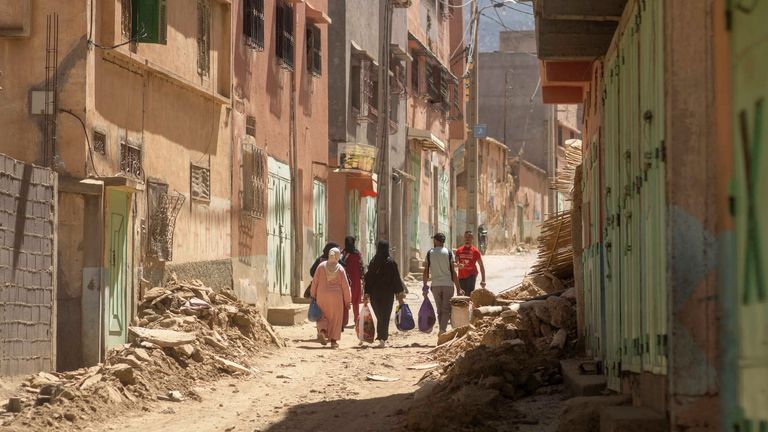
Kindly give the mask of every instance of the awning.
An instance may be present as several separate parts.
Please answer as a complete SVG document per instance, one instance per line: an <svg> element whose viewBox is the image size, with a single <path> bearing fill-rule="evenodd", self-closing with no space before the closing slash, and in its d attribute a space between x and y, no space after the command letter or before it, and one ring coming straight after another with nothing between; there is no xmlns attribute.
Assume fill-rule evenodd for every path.
<svg viewBox="0 0 768 432"><path fill-rule="evenodd" d="M307 1L306 3L306 19L316 24L331 24L332 20L324 11L315 7Z"/></svg>
<svg viewBox="0 0 768 432"><path fill-rule="evenodd" d="M425 149L441 151L441 152L446 153L447 146L438 138L428 130L413 128L409 127L407 137L410 140L418 142Z"/></svg>
<svg viewBox="0 0 768 432"><path fill-rule="evenodd" d="M363 197L377 197L377 175L362 171L352 170L336 170L333 172L346 173L347 190L358 190Z"/></svg>

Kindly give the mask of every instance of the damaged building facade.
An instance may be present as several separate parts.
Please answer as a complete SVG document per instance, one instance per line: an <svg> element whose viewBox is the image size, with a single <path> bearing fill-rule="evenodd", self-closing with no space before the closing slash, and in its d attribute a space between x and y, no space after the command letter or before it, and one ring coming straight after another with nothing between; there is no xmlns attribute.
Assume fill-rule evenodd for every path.
<svg viewBox="0 0 768 432"><path fill-rule="evenodd" d="M535 4L538 52L543 67L542 88L545 103L582 103L584 108L582 160L574 205L574 233L581 232L574 248L579 312L579 330L588 357L600 361L610 390L631 395L634 408L624 413L641 414L644 422L665 422L667 431L764 429L768 418L768 352L766 318L766 255L759 252L768 245L768 233L760 222L765 219L765 194L768 183L768 156L759 150L765 147L763 98L767 89L765 27L761 20L768 12L765 2L688 1L660 2L642 1L570 2L559 0L537 0ZM606 409L604 418L621 418L620 410Z"/></svg>

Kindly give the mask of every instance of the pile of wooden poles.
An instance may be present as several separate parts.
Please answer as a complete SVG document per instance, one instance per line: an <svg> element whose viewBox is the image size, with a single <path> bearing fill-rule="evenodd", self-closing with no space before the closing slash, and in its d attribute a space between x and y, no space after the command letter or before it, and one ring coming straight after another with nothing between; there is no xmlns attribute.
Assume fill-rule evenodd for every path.
<svg viewBox="0 0 768 432"><path fill-rule="evenodd" d="M536 263L531 267L531 273L536 274L549 272L561 280L565 280L573 277L573 255L572 238L571 215L571 211L566 211L560 213L554 214L544 221L540 237L538 239L538 255Z"/></svg>
<svg viewBox="0 0 768 432"><path fill-rule="evenodd" d="M575 139L566 141L565 148L565 162L563 166L558 167L555 177L551 184L551 188L563 194L570 200L573 192L574 186L575 171L577 166L582 162L582 149L581 141Z"/></svg>

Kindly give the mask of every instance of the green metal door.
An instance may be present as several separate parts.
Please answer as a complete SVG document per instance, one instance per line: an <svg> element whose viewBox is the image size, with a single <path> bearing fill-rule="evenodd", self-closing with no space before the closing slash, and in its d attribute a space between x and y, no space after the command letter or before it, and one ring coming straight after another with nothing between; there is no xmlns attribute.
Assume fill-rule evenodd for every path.
<svg viewBox="0 0 768 432"><path fill-rule="evenodd" d="M313 230L314 234L313 243L313 257L320 256L327 241L327 235L326 231L327 221L327 192L326 185L318 180L313 180Z"/></svg>
<svg viewBox="0 0 768 432"><path fill-rule="evenodd" d="M450 191L449 177L444 169L439 169L437 178L438 184L438 200L437 204L438 216L438 231L444 233L447 239L452 239L448 215Z"/></svg>
<svg viewBox="0 0 768 432"><path fill-rule="evenodd" d="M109 284L108 293L108 312L106 318L107 335L106 344L106 349L125 343L127 339L127 276L128 269L127 256L127 241L128 207L129 193L108 189L108 229L109 234L108 255L107 259Z"/></svg>
<svg viewBox="0 0 768 432"><path fill-rule="evenodd" d="M359 244L363 238L360 231L360 220L361 198L358 190L351 190L347 196L347 234L356 238Z"/></svg>
<svg viewBox="0 0 768 432"><path fill-rule="evenodd" d="M365 262L369 262L375 256L377 237L377 220L376 199L372 197L365 197L366 213L366 237Z"/></svg>
<svg viewBox="0 0 768 432"><path fill-rule="evenodd" d="M421 183L421 153L417 151L410 151L410 174L414 176L415 180L409 183L409 191L411 202L409 213L410 235L411 247L418 250L420 248L419 241L419 215L420 207L419 203Z"/></svg>
<svg viewBox="0 0 768 432"><path fill-rule="evenodd" d="M733 196L732 208L734 220L737 309L739 333L738 379L739 405L743 431L768 431L768 222L768 144L768 134L763 129L768 123L768 108L765 103L768 96L768 27L765 22L768 11L768 2L764 0L727 2L733 7L731 14L733 101L733 149L734 171L731 188Z"/></svg>
<svg viewBox="0 0 768 432"><path fill-rule="evenodd" d="M275 293L283 295L290 295L291 243L291 228L290 171L287 165L270 158L268 162L269 174L268 209L267 231L268 237L268 277L269 291Z"/></svg>
<svg viewBox="0 0 768 432"><path fill-rule="evenodd" d="M665 220L666 216L664 146L664 92L663 5L658 2L642 2L639 10L640 60L640 111L636 114L640 122L640 152L638 156L641 163L638 181L641 197L641 222L643 228L640 239L642 268L640 274L643 315L642 322L641 344L643 359L643 370L657 374L666 374L666 350L667 308Z"/></svg>

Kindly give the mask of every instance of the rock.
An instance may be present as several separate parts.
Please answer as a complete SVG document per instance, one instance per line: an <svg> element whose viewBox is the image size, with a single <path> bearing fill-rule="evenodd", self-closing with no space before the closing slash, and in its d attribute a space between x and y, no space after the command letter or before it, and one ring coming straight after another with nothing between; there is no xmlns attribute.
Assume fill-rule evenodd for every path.
<svg viewBox="0 0 768 432"><path fill-rule="evenodd" d="M529 374L523 384L523 389L528 395L532 394L542 385L542 381L540 377L535 373L533 374Z"/></svg>
<svg viewBox="0 0 768 432"><path fill-rule="evenodd" d="M65 412L63 416L67 421L74 422L77 418L76 414L75 414L71 412Z"/></svg>
<svg viewBox="0 0 768 432"><path fill-rule="evenodd" d="M563 329L559 329L555 334L550 345L550 349L551 348L563 349L567 338L567 330Z"/></svg>
<svg viewBox="0 0 768 432"><path fill-rule="evenodd" d="M574 287L568 289L559 296L572 302L576 302L576 292Z"/></svg>
<svg viewBox="0 0 768 432"><path fill-rule="evenodd" d="M17 397L10 397L6 405L6 411L13 413L17 413L21 412L22 408L21 399Z"/></svg>
<svg viewBox="0 0 768 432"><path fill-rule="evenodd" d="M480 384L488 388L499 390L506 384L506 380L502 377L498 376L490 376L481 380Z"/></svg>
<svg viewBox="0 0 768 432"><path fill-rule="evenodd" d="M183 395L178 391L169 391L167 396L169 401L176 402L180 402L184 400Z"/></svg>
<svg viewBox="0 0 768 432"><path fill-rule="evenodd" d="M85 379L78 389L82 390L85 390L91 387L97 383L100 382L103 376L102 374L97 373Z"/></svg>
<svg viewBox="0 0 768 432"><path fill-rule="evenodd" d="M448 331L438 336L438 340L437 345L439 346L451 341L455 338L459 338L467 334L470 330L474 330L474 327L470 325L459 327L459 328Z"/></svg>
<svg viewBox="0 0 768 432"><path fill-rule="evenodd" d="M476 308L472 311L474 316L483 317L487 317L500 316L503 311L504 311L504 307L500 306L484 306L482 307Z"/></svg>
<svg viewBox="0 0 768 432"><path fill-rule="evenodd" d="M165 288L161 287L154 287L147 291L144 296L143 300L146 301L150 301L162 296L168 293L168 292Z"/></svg>
<svg viewBox="0 0 768 432"><path fill-rule="evenodd" d="M158 322L158 325L163 328L170 329L179 327L182 323L180 319L176 318L168 318Z"/></svg>
<svg viewBox="0 0 768 432"><path fill-rule="evenodd" d="M112 386L108 385L104 387L103 392L105 393L105 397L110 403L114 404L118 404L123 402L123 398L119 391Z"/></svg>
<svg viewBox="0 0 768 432"><path fill-rule="evenodd" d="M439 383L433 379L429 379L422 382L419 388L414 393L414 400L422 399L430 396Z"/></svg>
<svg viewBox="0 0 768 432"><path fill-rule="evenodd" d="M218 341L214 338L210 336L203 336L203 341L207 344L218 350L223 351L227 350L227 346L222 343Z"/></svg>
<svg viewBox="0 0 768 432"><path fill-rule="evenodd" d="M75 398L77 394L76 390L64 387L59 387L53 395L53 401L64 400L71 400Z"/></svg>
<svg viewBox="0 0 768 432"><path fill-rule="evenodd" d="M222 358L217 356L213 356L214 361L216 362L218 366L231 373L239 373L250 374L251 370L239 364Z"/></svg>
<svg viewBox="0 0 768 432"><path fill-rule="evenodd" d="M546 323L541 323L540 326L540 330L541 334L545 337L550 337L553 333L552 329L550 325Z"/></svg>
<svg viewBox="0 0 768 432"><path fill-rule="evenodd" d="M546 302L550 317L549 321L541 319L550 323L555 327L562 329L572 327L574 319L574 309L572 304L567 299L560 297L552 296L547 298Z"/></svg>
<svg viewBox="0 0 768 432"><path fill-rule="evenodd" d="M131 355L127 355L129 356L119 357L116 358L116 362L121 363L123 363L135 368L140 369L142 366L142 364L135 356Z"/></svg>
<svg viewBox="0 0 768 432"><path fill-rule="evenodd" d="M473 306L475 307L492 306L496 304L496 295L488 289L484 288L478 288L473 290L470 296Z"/></svg>
<svg viewBox="0 0 768 432"><path fill-rule="evenodd" d="M145 349L153 350L157 350L161 348L161 347L153 343L145 341L142 341L140 344L141 347Z"/></svg>
<svg viewBox="0 0 768 432"><path fill-rule="evenodd" d="M192 357L193 353L194 353L195 349L191 344L185 344L187 345L183 345L175 347L174 346L174 351L180 355L184 356L184 357L188 358Z"/></svg>
<svg viewBox="0 0 768 432"><path fill-rule="evenodd" d="M116 365L110 369L110 373L114 376L124 385L132 385L136 384L136 380L135 371L133 367L127 364L121 363Z"/></svg>
<svg viewBox="0 0 768 432"><path fill-rule="evenodd" d="M51 383L59 383L61 380L57 377L49 373L45 372L38 372L37 377L43 380L47 381Z"/></svg>
<svg viewBox="0 0 768 432"><path fill-rule="evenodd" d="M197 362L199 363L204 361L204 357L202 352L201 350L196 348L193 352L191 357L193 361Z"/></svg>
<svg viewBox="0 0 768 432"><path fill-rule="evenodd" d="M135 349L134 350L134 355L139 361L144 362L151 362L152 358L146 350L142 348L137 348Z"/></svg>
<svg viewBox="0 0 768 432"><path fill-rule="evenodd" d="M170 330L156 329L151 329L140 327L129 327L129 332L139 338L157 345L164 348L170 348L191 343L196 340L196 336L194 334Z"/></svg>
<svg viewBox="0 0 768 432"><path fill-rule="evenodd" d="M516 338L517 339L506 340L501 343L501 345L505 346L516 347L520 346L524 347L526 345L524 341L522 339Z"/></svg>
<svg viewBox="0 0 768 432"><path fill-rule="evenodd" d="M467 409L471 409L472 407L489 406L493 400L497 398L501 393L497 390L474 385L465 385L451 395L450 399L456 403L456 406L461 406L462 410Z"/></svg>

